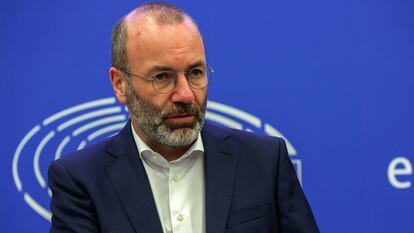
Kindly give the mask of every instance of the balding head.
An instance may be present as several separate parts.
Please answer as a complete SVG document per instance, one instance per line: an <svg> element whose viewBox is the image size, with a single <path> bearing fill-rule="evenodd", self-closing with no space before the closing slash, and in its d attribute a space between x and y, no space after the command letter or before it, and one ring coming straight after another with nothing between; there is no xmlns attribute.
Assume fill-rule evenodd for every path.
<svg viewBox="0 0 414 233"><path fill-rule="evenodd" d="M164 3L147 3L133 10L127 15L119 20L114 27L112 33L111 60L112 67L126 68L128 64L127 43L128 37L131 35L138 36L142 33L143 25L171 25L183 23L185 22L194 25L194 28L198 31L196 23L190 16L180 9L174 6Z"/></svg>
<svg viewBox="0 0 414 233"><path fill-rule="evenodd" d="M174 6L164 3L149 3L141 6L135 9L129 13L126 17L128 21L131 21L148 16L152 18L154 22L160 25L167 24L175 24L180 23L185 19L183 18L190 17L180 9Z"/></svg>

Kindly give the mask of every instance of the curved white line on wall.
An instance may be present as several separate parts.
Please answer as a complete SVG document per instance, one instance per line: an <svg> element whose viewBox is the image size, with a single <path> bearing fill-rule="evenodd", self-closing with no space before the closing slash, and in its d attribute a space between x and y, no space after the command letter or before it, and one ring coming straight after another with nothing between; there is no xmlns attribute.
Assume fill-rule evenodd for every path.
<svg viewBox="0 0 414 233"><path fill-rule="evenodd" d="M298 154L296 150L285 136L283 136L280 132L270 125L266 123L264 126L264 129L265 133L271 136L274 136L283 138L285 140L288 152L288 154L293 156Z"/></svg>
<svg viewBox="0 0 414 233"><path fill-rule="evenodd" d="M120 132L114 132L114 133L108 136L107 138L113 137L114 136L118 134ZM124 123L124 126L127 122L126 120Z"/></svg>
<svg viewBox="0 0 414 233"><path fill-rule="evenodd" d="M87 144L88 143L84 140L78 145L77 150L80 150L84 148Z"/></svg>
<svg viewBox="0 0 414 233"><path fill-rule="evenodd" d="M102 128L94 132L87 136L88 141L91 141L96 138L106 133L113 131L122 129L125 125L125 122L122 123L111 125L107 127Z"/></svg>
<svg viewBox="0 0 414 233"><path fill-rule="evenodd" d="M229 115L236 116L244 121L249 123L255 126L255 127L260 128L261 126L261 120L258 118L248 113L232 107L212 101L208 101L207 106L208 109L211 109L225 113Z"/></svg>
<svg viewBox="0 0 414 233"><path fill-rule="evenodd" d="M39 125L37 125L27 133L21 141L18 146L16 150L13 158L12 167L12 172L14 181L17 188L20 193L22 189L22 184L20 178L18 174L18 161L21 153L25 145L41 128L41 126Z"/></svg>
<svg viewBox="0 0 414 233"><path fill-rule="evenodd" d="M46 187L46 183L42 175L40 170L39 163L40 155L44 147L51 138L55 136L55 132L53 130L46 135L39 144L36 149L34 158L33 163L34 170L36 178L42 188L44 188Z"/></svg>
<svg viewBox="0 0 414 233"><path fill-rule="evenodd" d="M210 112L207 111L205 117L207 118L205 119L211 120L215 122L221 123L223 125L231 128L238 129L242 130L243 128L242 124L239 123L233 120L228 118L221 115Z"/></svg>
<svg viewBox="0 0 414 233"><path fill-rule="evenodd" d="M79 111L89 108L103 105L112 104L116 102L116 99L113 97L109 97L111 98L106 98L88 102L66 109L53 115L49 117L43 121L43 125L45 126L51 123L60 118Z"/></svg>
<svg viewBox="0 0 414 233"><path fill-rule="evenodd" d="M109 123L120 121L125 121L126 117L122 114L123 115L118 115L105 118L94 121L90 123L84 125L80 127L73 131L72 135L75 136L77 136L82 133L92 128Z"/></svg>
<svg viewBox="0 0 414 233"><path fill-rule="evenodd" d="M301 186L303 186L302 182L303 178L302 172L303 170L302 165L302 161L299 159L291 159L291 161L295 168L299 182L300 182Z"/></svg>
<svg viewBox="0 0 414 233"><path fill-rule="evenodd" d="M112 107L99 110L87 113L71 119L65 122L58 126L58 131L61 131L75 124L88 119L104 115L106 115L121 112L121 107L117 106L119 107Z"/></svg>
<svg viewBox="0 0 414 233"><path fill-rule="evenodd" d="M71 139L71 137L70 136L66 136L59 144L56 151L55 156L55 160L60 158L63 150L64 148Z"/></svg>
<svg viewBox="0 0 414 233"><path fill-rule="evenodd" d="M33 199L31 197L28 193L24 193L24 199L29 206L33 208L32 209L44 218L49 221L51 221L52 214L47 210L40 205Z"/></svg>

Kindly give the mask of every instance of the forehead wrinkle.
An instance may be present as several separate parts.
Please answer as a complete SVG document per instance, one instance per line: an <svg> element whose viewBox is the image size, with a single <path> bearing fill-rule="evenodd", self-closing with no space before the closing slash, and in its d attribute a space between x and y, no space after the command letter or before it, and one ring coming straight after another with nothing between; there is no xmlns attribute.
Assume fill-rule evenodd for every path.
<svg viewBox="0 0 414 233"><path fill-rule="evenodd" d="M200 43L204 46L202 40L198 35L197 31L190 30L183 33L177 26L167 25L153 25L147 26L138 30L133 30L129 32L130 36L127 41L127 43L131 49L143 49L147 51L152 51L150 50L159 51L162 47L163 53L168 54L183 55L189 51L193 50L194 42ZM165 37L176 37L177 33L181 33L182 39L176 43L170 43L170 41L166 40ZM146 46L150 44L153 46ZM158 36L161 34L163 36Z"/></svg>

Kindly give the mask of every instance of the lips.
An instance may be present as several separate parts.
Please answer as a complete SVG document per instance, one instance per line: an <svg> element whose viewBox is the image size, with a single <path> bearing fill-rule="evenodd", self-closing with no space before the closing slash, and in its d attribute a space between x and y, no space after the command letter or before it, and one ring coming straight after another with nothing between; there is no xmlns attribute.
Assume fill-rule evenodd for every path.
<svg viewBox="0 0 414 233"><path fill-rule="evenodd" d="M195 116L195 114L193 113L185 113L181 114L172 114L167 116L166 118L170 118L183 117L191 116Z"/></svg>
<svg viewBox="0 0 414 233"><path fill-rule="evenodd" d="M165 117L165 119L167 122L174 123L193 123L195 121L196 115L194 114L187 113L185 114L176 114Z"/></svg>

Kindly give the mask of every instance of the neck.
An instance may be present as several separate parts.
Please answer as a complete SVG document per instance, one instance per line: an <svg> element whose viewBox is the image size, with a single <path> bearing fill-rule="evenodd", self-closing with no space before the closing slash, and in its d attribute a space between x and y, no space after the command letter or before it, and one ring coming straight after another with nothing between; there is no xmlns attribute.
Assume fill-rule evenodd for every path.
<svg viewBox="0 0 414 233"><path fill-rule="evenodd" d="M134 124L133 123L133 128L134 130L141 139L143 141L154 151L158 153L164 157L168 162L173 161L178 159L191 147L193 143L192 143L188 145L177 147L172 147L164 145L162 145L148 138L139 128L134 126Z"/></svg>

